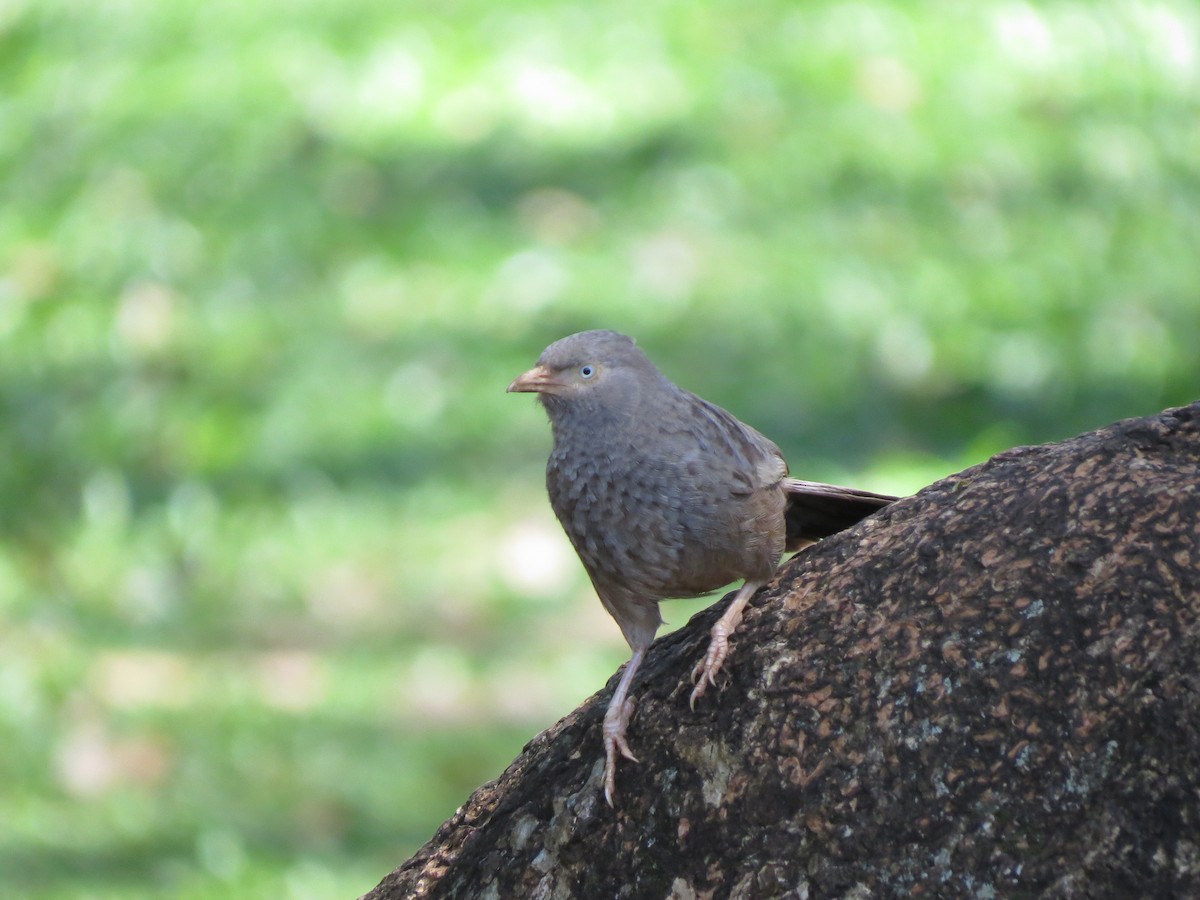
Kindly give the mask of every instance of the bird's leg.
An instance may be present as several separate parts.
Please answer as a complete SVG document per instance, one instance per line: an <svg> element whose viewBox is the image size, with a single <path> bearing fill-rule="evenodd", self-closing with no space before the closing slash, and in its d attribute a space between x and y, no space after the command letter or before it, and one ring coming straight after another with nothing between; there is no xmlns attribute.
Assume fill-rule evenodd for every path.
<svg viewBox="0 0 1200 900"><path fill-rule="evenodd" d="M690 706L694 709L695 702L703 695L710 684L715 686L715 677L728 653L728 639L734 632L742 617L744 608L753 595L765 582L747 580L738 591L729 607L712 628L710 642L705 655L695 666L692 673L692 679L694 686L690 699Z"/></svg>
<svg viewBox="0 0 1200 900"><path fill-rule="evenodd" d="M628 745L625 736L626 729L634 707L634 700L628 695L634 677L646 653L646 648L636 648L626 666L608 707L604 718L603 731L606 757L604 783L605 797L610 806L613 806L613 799L617 758L618 753L630 761L637 762Z"/></svg>

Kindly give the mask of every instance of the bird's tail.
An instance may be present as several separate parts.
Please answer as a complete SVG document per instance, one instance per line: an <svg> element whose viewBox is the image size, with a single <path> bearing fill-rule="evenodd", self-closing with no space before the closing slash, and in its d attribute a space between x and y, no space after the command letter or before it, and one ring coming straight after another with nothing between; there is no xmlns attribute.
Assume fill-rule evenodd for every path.
<svg viewBox="0 0 1200 900"><path fill-rule="evenodd" d="M788 550L794 550L850 527L899 498L862 490L790 478L785 478L782 485L787 496L787 506L785 516L787 536L786 545Z"/></svg>

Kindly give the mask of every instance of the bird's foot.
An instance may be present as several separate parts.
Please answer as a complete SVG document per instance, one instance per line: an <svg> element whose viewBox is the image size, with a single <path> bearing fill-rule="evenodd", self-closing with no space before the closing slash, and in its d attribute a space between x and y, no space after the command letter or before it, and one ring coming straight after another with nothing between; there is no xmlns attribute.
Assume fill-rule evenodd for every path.
<svg viewBox="0 0 1200 900"><path fill-rule="evenodd" d="M716 686L715 678L728 654L728 640L731 630L723 618L712 626L709 646L704 657L694 666L691 676L694 687L690 697L690 707L694 710L696 701L705 693L709 685Z"/></svg>
<svg viewBox="0 0 1200 900"><path fill-rule="evenodd" d="M628 698L618 707L610 707L606 713L603 725L603 733L606 757L605 761L604 790L606 800L610 806L614 805L613 798L615 791L615 777L618 755L636 763L637 759L632 753L626 740L625 734L634 706L633 698Z"/></svg>
<svg viewBox="0 0 1200 900"><path fill-rule="evenodd" d="M690 699L690 706L694 711L695 703L706 691L709 685L716 686L715 678L729 652L728 640L740 623L745 606L763 582L747 580L741 587L725 612L712 627L710 642L704 658L693 668L692 679L694 686Z"/></svg>

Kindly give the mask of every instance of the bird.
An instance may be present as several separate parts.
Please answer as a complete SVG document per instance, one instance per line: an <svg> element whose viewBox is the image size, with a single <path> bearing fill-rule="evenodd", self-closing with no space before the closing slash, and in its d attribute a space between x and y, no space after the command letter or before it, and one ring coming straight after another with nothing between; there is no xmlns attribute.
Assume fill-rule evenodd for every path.
<svg viewBox="0 0 1200 900"><path fill-rule="evenodd" d="M534 366L510 383L507 393L535 393L549 418L554 441L545 472L550 504L588 574L602 605L616 622L632 651L603 718L604 798L613 807L618 757L637 763L626 735L634 707L632 684L662 621L658 604L665 599L703 596L733 582L742 581L731 604L712 627L707 651L692 670L691 708L712 685L729 653L729 641L754 593L771 579L785 551L797 550L853 525L898 498L889 495L790 478L784 455L776 444L723 409L669 381L630 336L612 330L589 330L567 336L547 346Z"/></svg>

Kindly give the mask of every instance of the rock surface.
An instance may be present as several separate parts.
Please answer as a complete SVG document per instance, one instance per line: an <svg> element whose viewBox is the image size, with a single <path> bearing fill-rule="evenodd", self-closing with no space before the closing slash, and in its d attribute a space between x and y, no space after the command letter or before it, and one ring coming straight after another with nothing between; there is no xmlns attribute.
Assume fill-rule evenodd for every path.
<svg viewBox="0 0 1200 900"><path fill-rule="evenodd" d="M600 724L612 685L534 740L497 780L480 788L423 848L366 897L689 898L939 896L1200 896L1200 402L1047 446L1014 449L938 483L797 555L754 600L734 641L722 683L691 712L689 674L723 602L654 645L637 682L638 706L629 729L641 763L622 768L616 811L606 807L601 791Z"/></svg>

